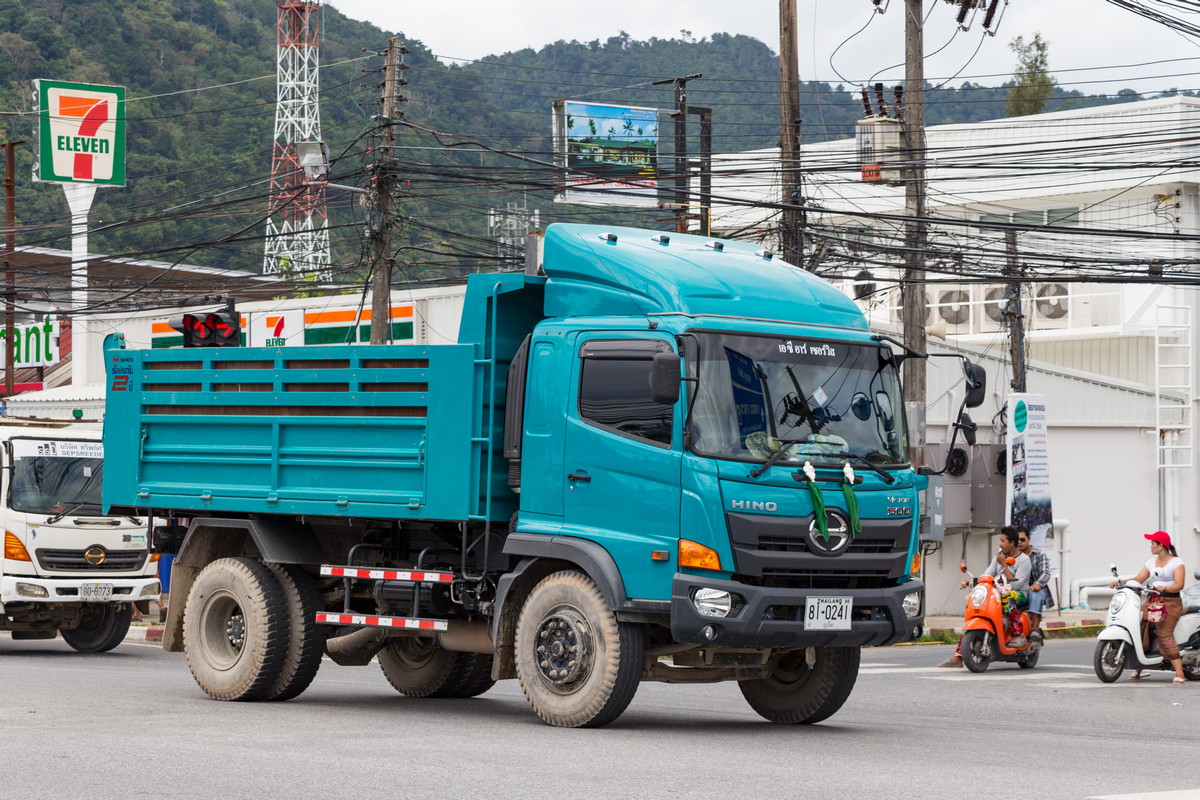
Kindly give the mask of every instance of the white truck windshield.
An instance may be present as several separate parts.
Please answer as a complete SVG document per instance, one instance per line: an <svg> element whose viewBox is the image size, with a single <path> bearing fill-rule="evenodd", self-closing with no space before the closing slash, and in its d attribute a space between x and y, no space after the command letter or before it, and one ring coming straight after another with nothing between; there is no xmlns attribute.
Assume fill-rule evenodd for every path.
<svg viewBox="0 0 1200 800"><path fill-rule="evenodd" d="M704 455L760 462L788 449L776 462L838 462L854 456L880 466L907 463L907 441L898 373L889 351L879 346L815 339L704 333L697 333L699 345L698 382L691 416L691 449Z"/></svg>
<svg viewBox="0 0 1200 800"><path fill-rule="evenodd" d="M99 441L27 439L11 439L12 472L10 476L8 504L13 510L48 515L78 512L99 512L101 508L101 491L103 467L103 446Z"/></svg>

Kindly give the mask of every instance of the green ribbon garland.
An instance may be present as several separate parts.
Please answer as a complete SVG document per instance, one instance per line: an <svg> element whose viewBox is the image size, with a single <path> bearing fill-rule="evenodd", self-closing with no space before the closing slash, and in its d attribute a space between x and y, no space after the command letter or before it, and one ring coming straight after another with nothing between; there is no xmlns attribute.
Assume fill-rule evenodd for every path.
<svg viewBox="0 0 1200 800"><path fill-rule="evenodd" d="M808 482L808 487L812 501L817 529L824 541L828 541L829 536L828 521L823 497L816 480L811 477ZM810 465L807 462L805 466L811 469Z"/></svg>
<svg viewBox="0 0 1200 800"><path fill-rule="evenodd" d="M846 503L846 507L849 517L851 538L861 533L862 527L859 511L859 503L856 495L849 480L844 480L841 486Z"/></svg>

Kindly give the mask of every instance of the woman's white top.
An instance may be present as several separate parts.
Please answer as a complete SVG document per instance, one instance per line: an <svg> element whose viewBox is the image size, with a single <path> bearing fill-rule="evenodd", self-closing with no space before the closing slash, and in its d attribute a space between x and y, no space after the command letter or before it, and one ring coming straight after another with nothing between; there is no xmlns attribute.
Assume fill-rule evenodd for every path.
<svg viewBox="0 0 1200 800"><path fill-rule="evenodd" d="M1156 564L1156 557L1152 557L1146 562L1145 566L1149 572L1148 584L1153 588L1175 584L1175 570L1183 565L1182 559L1176 556L1171 558L1167 563L1161 567Z"/></svg>

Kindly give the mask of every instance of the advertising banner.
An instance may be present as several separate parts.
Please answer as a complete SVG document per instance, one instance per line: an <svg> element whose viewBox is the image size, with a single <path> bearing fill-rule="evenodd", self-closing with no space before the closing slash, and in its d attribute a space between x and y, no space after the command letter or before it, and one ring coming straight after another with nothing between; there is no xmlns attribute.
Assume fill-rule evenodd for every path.
<svg viewBox="0 0 1200 800"><path fill-rule="evenodd" d="M17 326L13 338L14 367L18 369L33 367L46 367L59 363L60 358L59 347L59 323L48 318L46 321ZM5 348L2 341L9 335L8 329L0 328L0 365L5 364Z"/></svg>
<svg viewBox="0 0 1200 800"><path fill-rule="evenodd" d="M555 156L562 178L554 199L559 202L612 205L654 206L658 204L657 152L658 148L658 110L654 108L634 107L565 100L554 104L554 128Z"/></svg>
<svg viewBox="0 0 1200 800"><path fill-rule="evenodd" d="M42 79L35 82L39 113L39 148L34 179L40 181L125 186L125 87L82 84Z"/></svg>
<svg viewBox="0 0 1200 800"><path fill-rule="evenodd" d="M1053 576L1058 574L1058 556L1053 525L1047 433L1047 409L1044 396L1033 394L1010 394L1008 398L1007 457L1007 522L1018 529L1028 531L1032 545L1046 553L1050 558Z"/></svg>

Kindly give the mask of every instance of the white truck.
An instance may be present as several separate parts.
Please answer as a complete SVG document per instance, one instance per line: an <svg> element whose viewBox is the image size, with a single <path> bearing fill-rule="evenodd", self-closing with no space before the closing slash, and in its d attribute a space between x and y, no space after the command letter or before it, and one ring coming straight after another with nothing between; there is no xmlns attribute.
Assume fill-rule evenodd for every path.
<svg viewBox="0 0 1200 800"><path fill-rule="evenodd" d="M0 491L3 499L0 522L4 538L3 557L0 561L0 630L10 631L13 639L52 639L59 633L77 652L105 652L119 645L129 629L135 603L144 614L160 592L155 555L150 552L145 518L105 516L101 511L101 485L103 474L103 447L99 432L68 423L0 421Z"/></svg>

